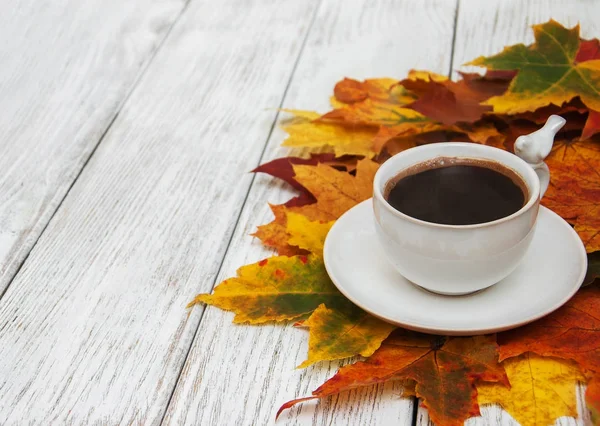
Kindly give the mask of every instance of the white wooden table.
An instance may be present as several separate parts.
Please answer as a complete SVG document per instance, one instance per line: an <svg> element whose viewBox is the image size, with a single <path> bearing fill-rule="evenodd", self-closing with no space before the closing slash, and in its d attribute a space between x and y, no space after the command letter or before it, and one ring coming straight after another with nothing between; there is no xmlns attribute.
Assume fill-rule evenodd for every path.
<svg viewBox="0 0 600 426"><path fill-rule="evenodd" d="M279 146L285 136L277 127L279 106L326 112L333 86L341 77L402 77L413 67L452 75L466 60L499 51L504 45L534 40L529 25L553 18L570 27L580 21L584 37L600 36L600 2L589 0L128 0L12 0L0 4L0 425L121 424L261 425L274 423L275 410L285 401L306 395L335 373L341 362L323 363L305 370L294 369L306 356L307 334L290 326L241 327L231 324L232 315L213 308L184 308L198 292L209 292L216 283L234 274L237 267L271 254L248 234L271 218L267 203L283 202L292 196L288 188L268 178L247 173L260 163L290 154ZM283 414L277 425L425 425L428 414L412 400L398 398L400 385L389 384L350 392L318 403L306 403ZM510 416L497 407L485 407L482 418L470 420L468 424L515 424ZM582 424L588 417L580 402L580 419L562 419L559 424Z"/></svg>

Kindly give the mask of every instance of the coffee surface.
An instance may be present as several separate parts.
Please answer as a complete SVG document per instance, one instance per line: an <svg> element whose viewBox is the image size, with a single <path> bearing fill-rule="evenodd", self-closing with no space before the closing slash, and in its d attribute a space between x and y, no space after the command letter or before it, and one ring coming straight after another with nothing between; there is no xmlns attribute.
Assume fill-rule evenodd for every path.
<svg viewBox="0 0 600 426"><path fill-rule="evenodd" d="M497 163L479 160L461 161L439 159L435 162L412 169L412 173L402 173L390 181L385 192L385 197L394 208L407 215L428 222L452 225L465 225L489 222L511 215L523 207L526 199L525 185L514 172Z"/></svg>

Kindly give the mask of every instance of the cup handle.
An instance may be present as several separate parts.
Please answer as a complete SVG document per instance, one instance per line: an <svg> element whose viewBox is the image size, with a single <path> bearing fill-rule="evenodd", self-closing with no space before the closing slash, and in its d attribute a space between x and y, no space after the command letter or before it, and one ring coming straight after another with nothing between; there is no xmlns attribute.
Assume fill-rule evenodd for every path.
<svg viewBox="0 0 600 426"><path fill-rule="evenodd" d="M549 168L545 162L540 163L535 165L531 165L536 173L539 179L540 183L540 199L543 197L549 185L550 179L550 173Z"/></svg>
<svg viewBox="0 0 600 426"><path fill-rule="evenodd" d="M543 127L530 134L520 136L515 140L514 150L515 154L529 164L535 170L540 182L540 197L541 199L549 186L550 178L550 172L548 167L543 160L548 156L552 149L555 135L566 123L565 119L557 115L551 115L546 122Z"/></svg>

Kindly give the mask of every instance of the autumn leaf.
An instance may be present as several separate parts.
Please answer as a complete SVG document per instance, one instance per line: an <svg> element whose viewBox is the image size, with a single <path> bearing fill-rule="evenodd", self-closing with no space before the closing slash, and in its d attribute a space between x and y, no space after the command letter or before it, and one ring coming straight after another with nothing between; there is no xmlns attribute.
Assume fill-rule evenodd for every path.
<svg viewBox="0 0 600 426"><path fill-rule="evenodd" d="M206 303L235 313L234 322L256 324L273 321L291 320L309 314L322 304L335 308L347 309L349 302L337 289L330 280L322 261L317 255L288 257L282 256L265 259L259 262L241 267L237 272L237 277L225 280L215 288L213 294L200 294L189 304Z"/></svg>
<svg viewBox="0 0 600 426"><path fill-rule="evenodd" d="M483 104L493 106L495 113L511 114L533 110L551 104L560 105L578 96L586 106L593 110L600 110L600 92L598 88L600 81L600 60L575 61L580 48L579 25L568 30L555 21L533 26L536 43L528 47L520 43L506 48L501 53L490 57L479 57L467 65L483 66L493 70L518 70L518 74L512 81L507 91L503 95L491 97Z"/></svg>
<svg viewBox="0 0 600 426"><path fill-rule="evenodd" d="M504 149L504 145L505 138L504 134L500 133L493 123L480 121L476 124L471 125L464 123L460 125L460 130L465 133L470 141L499 148Z"/></svg>
<svg viewBox="0 0 600 426"><path fill-rule="evenodd" d="M416 110L431 119L448 125L452 125L461 122L474 122L480 119L484 113L491 111L492 107L480 103L492 97L504 93L509 84L506 80L498 79L492 79L476 74L462 74L462 79L457 82L448 79L440 81L429 78L425 79L410 77L400 83L419 98L406 107Z"/></svg>
<svg viewBox="0 0 600 426"><path fill-rule="evenodd" d="M329 153L321 154L316 154L312 153L309 158L289 157L279 158L261 165L252 171L255 173L264 173L284 181L300 192L300 195L291 199L283 205L287 207L298 206L315 202L315 198L299 183L294 179L295 175L293 169L293 165L308 165L325 164L334 167L339 170L343 170L347 171L354 170L356 161L352 158L338 158L333 154Z"/></svg>
<svg viewBox="0 0 600 426"><path fill-rule="evenodd" d="M355 123L351 124L325 121L314 121L322 117L318 113L309 111L283 110L295 115L295 119L281 127L290 135L281 145L288 147L306 147L315 149L326 148L332 149L336 156L355 155L371 157L375 154L372 149L372 141L377 131L377 127L371 127Z"/></svg>
<svg viewBox="0 0 600 426"><path fill-rule="evenodd" d="M356 125L379 126L386 126L394 129L395 133L399 134L404 132L417 133L434 130L443 127L439 124L434 122L422 114L412 109L403 107L392 103L375 101L367 99L362 102L351 104L342 108L334 110L323 115L321 120L326 123L333 121L334 122L351 124Z"/></svg>
<svg viewBox="0 0 600 426"><path fill-rule="evenodd" d="M308 399L321 398L359 387L392 380L414 380L416 384L415 392L417 396L423 399L423 405L428 408L432 421L439 426L462 426L466 419L479 413L474 381L499 381L508 385L508 380L503 369L498 363L497 346L492 336L479 336L468 338L443 338L412 333L402 330L396 330L372 356L365 361L342 367L335 376L314 391L312 397L293 400L283 405L277 414L297 403Z"/></svg>
<svg viewBox="0 0 600 426"><path fill-rule="evenodd" d="M325 164L344 165L331 157L321 156L314 156L309 159L300 159L292 157L272 161L254 170L258 172L264 172L282 179L301 191L301 195L291 200L285 205L270 205L275 217L273 221L267 224L258 226L256 232L252 235L260 239L265 245L276 249L279 255L293 256L299 254L307 254L306 250L300 248L289 242L290 236L287 227L289 213L303 214L309 221L318 221L327 222L334 220L347 210L372 195L372 183L378 164L368 160L361 160L356 165L356 176Z"/></svg>
<svg viewBox="0 0 600 426"><path fill-rule="evenodd" d="M305 368L319 361L341 359L359 354L365 357L371 356L380 346L382 342L396 327L374 317L358 308L353 307L344 311L330 309L321 304L302 325L310 328L308 359L297 368Z"/></svg>
<svg viewBox="0 0 600 426"><path fill-rule="evenodd" d="M600 111L590 110L582 132L581 139L586 140L590 138L599 132L600 132Z"/></svg>
<svg viewBox="0 0 600 426"><path fill-rule="evenodd" d="M352 103L339 105L336 109L322 116L320 120L325 123L335 122L353 125L382 126L388 127L385 131L389 138L402 134L417 134L438 129L442 126L414 110L404 107L415 100L415 96L403 87L397 84L390 86L387 92L380 90L386 85L392 83L386 79L383 85L380 80L369 80L362 83L353 80L351 84L354 91L359 86L363 91L363 95L345 94L339 87L337 92L342 92L341 99L354 100ZM341 87L351 85L347 79L337 85ZM336 98L334 104L340 101ZM378 82L378 85L373 84L374 81ZM377 138L381 140L381 133ZM375 145L381 147L381 143ZM379 152L376 148L374 152Z"/></svg>
<svg viewBox="0 0 600 426"><path fill-rule="evenodd" d="M398 81L394 79L388 78L368 79L362 82L352 79L346 78L337 83L334 88L334 95L337 101L348 104L362 101L368 98L378 100L389 100L391 95L390 90ZM412 98L410 94L406 93L407 99L403 102L410 102Z"/></svg>
<svg viewBox="0 0 600 426"><path fill-rule="evenodd" d="M567 140L556 141L551 153L545 160L551 170L551 181L547 192L542 200L543 204L558 214L573 225L585 244L588 253L600 250L600 144L580 141L571 142Z"/></svg>
<svg viewBox="0 0 600 426"><path fill-rule="evenodd" d="M315 166L306 166L302 165L294 166L295 179L317 199L316 203L290 209L291 211L302 214L312 221L329 221L337 219L345 212L356 205L372 196L374 175L380 165L372 161L365 159L357 162L356 176L335 169L329 166L319 164Z"/></svg>
<svg viewBox="0 0 600 426"><path fill-rule="evenodd" d="M421 70L411 69L407 75L407 79L413 81L419 81L419 80L427 82L443 82L449 80L447 76L425 70Z"/></svg>
<svg viewBox="0 0 600 426"><path fill-rule="evenodd" d="M566 416L577 417L576 385L578 381L584 381L585 379L575 363L555 358L545 358L532 354L527 353L520 356L506 360L502 364L506 371L510 384L510 388L498 383L482 383L477 385L479 405L498 403L518 422L523 426L544 426L554 424L559 417Z"/></svg>
<svg viewBox="0 0 600 426"><path fill-rule="evenodd" d="M296 246L317 255L322 256L325 239L330 229L334 223L334 221L322 223L317 221L311 221L301 214L290 212L287 215L287 232L289 236L288 244L292 246Z"/></svg>
<svg viewBox="0 0 600 426"><path fill-rule="evenodd" d="M264 173L280 179L284 181L299 191L306 191L299 183L297 183L294 178L293 165L315 165L319 163L330 164L337 164L335 160L336 158L334 154L328 153L324 154L311 154L310 158L290 157L279 158L263 164L251 171L254 173Z"/></svg>
<svg viewBox="0 0 600 426"><path fill-rule="evenodd" d="M500 361L531 351L542 356L570 359L578 363L580 367L593 372L600 372L600 287L594 286L589 286L579 290L573 298L558 310L539 320L525 326L498 334L498 341L500 345Z"/></svg>

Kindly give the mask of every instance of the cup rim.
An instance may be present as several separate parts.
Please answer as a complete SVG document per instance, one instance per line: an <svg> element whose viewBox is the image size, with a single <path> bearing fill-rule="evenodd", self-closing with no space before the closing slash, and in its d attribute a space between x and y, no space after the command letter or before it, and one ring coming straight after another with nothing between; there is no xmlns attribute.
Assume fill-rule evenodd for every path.
<svg viewBox="0 0 600 426"><path fill-rule="evenodd" d="M534 206L539 203L540 197L540 184L539 179L533 168L521 158L510 152L495 147L469 142L440 142L419 146L407 149L393 156L380 166L375 175L373 183L373 196L393 215L419 225L437 229L453 229L458 230L477 229L495 226L511 220L522 215ZM493 221L466 225L453 225L430 222L415 218L399 211L392 207L383 195L382 189L388 182L381 182L383 171L388 163L387 168L390 168L392 159L412 153L416 150L426 151L433 150L441 145L460 148L473 149L494 152L501 152L513 156L517 163L522 165L522 168L525 174L529 174L533 183L531 188L525 179L522 172L500 160L484 158L489 161L495 161L517 173L525 182L530 193L528 201L517 211L512 214ZM479 159L475 152L473 155L466 153L463 155L457 155L455 157ZM396 174L407 168L397 169ZM454 155L443 155L452 157ZM407 166L410 167L418 163Z"/></svg>

